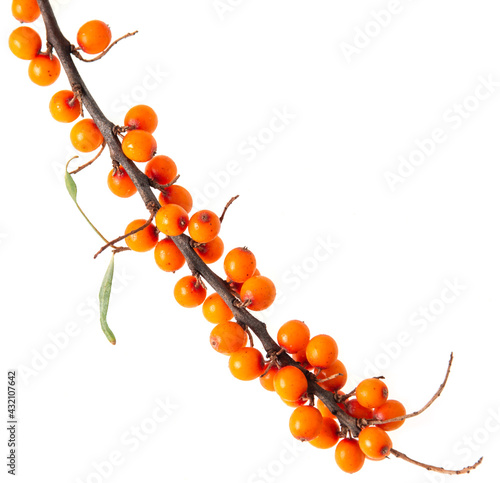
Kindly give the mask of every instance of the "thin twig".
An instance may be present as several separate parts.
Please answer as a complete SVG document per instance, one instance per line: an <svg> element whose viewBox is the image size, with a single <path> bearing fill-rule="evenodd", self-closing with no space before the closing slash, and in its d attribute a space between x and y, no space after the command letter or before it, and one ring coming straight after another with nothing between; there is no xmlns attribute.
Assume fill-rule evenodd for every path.
<svg viewBox="0 0 500 483"><path fill-rule="evenodd" d="M103 141L100 150L95 157L88 162L74 170L69 173L70 174L75 174L79 172L89 166L97 160L105 149L106 143L107 142Z"/></svg>
<svg viewBox="0 0 500 483"><path fill-rule="evenodd" d="M239 195L236 195L229 200L224 209L220 217L220 220L221 224L227 211L230 205L238 198L239 198Z"/></svg>
<svg viewBox="0 0 500 483"><path fill-rule="evenodd" d="M138 33L138 31L133 31L135 32L125 34L125 35L119 38L112 43L101 53L95 57L90 59L87 59L83 58L79 51L80 49L73 46L71 53L80 60L84 62L93 62L100 59L106 55L114 45L115 45L120 41L124 39L134 35Z"/></svg>
<svg viewBox="0 0 500 483"><path fill-rule="evenodd" d="M336 378L337 377L345 375L341 373L337 373L339 374L335 374L323 379L318 380L316 381L320 384Z"/></svg>
<svg viewBox="0 0 500 483"><path fill-rule="evenodd" d="M394 449L391 449L391 454L408 462L431 471L444 474L453 475L457 475L464 474L468 473L476 468L482 463L483 457L480 458L477 462L472 465L463 468L459 470L449 470L431 465L419 462L398 451Z"/></svg>
<svg viewBox="0 0 500 483"><path fill-rule="evenodd" d="M94 259L101 253L110 246L111 246L120 241L144 229L151 224L153 219L155 215L154 211L150 216L150 217L145 224L144 224L138 228L127 233L109 242L105 245L94 255Z"/></svg>
<svg viewBox="0 0 500 483"><path fill-rule="evenodd" d="M453 358L453 353L451 353L450 358L447 369L446 375L443 382L442 382L437 391L424 407L419 410L412 413L408 414L398 417L385 420L371 419L366 421L370 425L377 425L390 423L394 422L398 422L404 420L414 417L422 413L431 406L434 401L440 396L447 382L451 369Z"/></svg>
<svg viewBox="0 0 500 483"><path fill-rule="evenodd" d="M177 175L173 180L166 184L160 184L156 181L155 180L150 178L150 186L154 188L159 190L165 194L165 190L177 182L181 175Z"/></svg>

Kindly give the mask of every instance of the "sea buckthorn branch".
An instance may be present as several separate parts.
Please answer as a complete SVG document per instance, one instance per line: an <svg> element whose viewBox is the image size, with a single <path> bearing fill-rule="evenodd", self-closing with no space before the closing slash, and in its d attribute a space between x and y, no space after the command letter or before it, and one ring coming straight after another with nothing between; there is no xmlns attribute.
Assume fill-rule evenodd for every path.
<svg viewBox="0 0 500 483"><path fill-rule="evenodd" d="M265 324L249 313L244 307L240 307L241 300L227 282L214 273L195 252L192 239L185 234L170 237L185 259L189 267L198 280L201 276L215 290L230 309L239 325L252 330L262 343L269 359L283 369L291 369L304 374L306 379L306 395L312 406L315 396L319 398L330 412L337 417L341 425L340 431L341 435L360 439L365 430L382 431L374 425L368 426L373 420L362 417L354 417L339 406L344 400L342 396L336 392L327 390L319 385L316 375L307 370L279 346L269 334ZM113 166L121 165L139 192L152 220L156 213L160 208L160 203L153 192L150 179L123 153L122 146L118 138L119 128L106 118L88 90L73 62L74 48L60 30L48 0L37 0L46 28L49 51L55 50L67 76L73 91L94 121L109 149ZM392 448L392 442L390 446L384 445L382 452L372 455L385 457L389 451L395 456L432 471L449 474L461 474L477 467L481 461L460 470L447 470L415 461ZM298 411L322 418L319 411L311 406L303 406L304 411ZM422 409L424 410L440 395L449 374L449 369L447 376L434 398ZM343 449L347 450L356 440L344 439ZM320 363L311 365L321 367ZM384 417L384 422L391 420ZM361 451L358 446L357 453ZM127 233L124 238L132 233Z"/></svg>
<svg viewBox="0 0 500 483"><path fill-rule="evenodd" d="M117 130L115 125L107 119L87 88L76 67L72 58L73 47L61 32L53 11L48 0L37 0L46 28L47 41L57 53L73 91L79 94L81 101L101 132L105 141L109 148L111 159L123 167L136 187L152 217L161 205L151 189L150 179L130 160L123 153L121 145L116 135ZM268 333L265 325L244 309L238 308L234 303L238 301L225 282L210 269L200 258L191 246L192 240L184 234L171 238L184 256L191 270L200 274L224 300L232 310L237 321L246 325L254 332L261 342L268 355L279 352L281 348ZM278 355L280 366L292 365L297 367L308 377L309 385L309 392L320 398L351 434L357 435L360 430L356 419L342 411L335 400L334 395L324 389L312 379L310 373L297 363L286 353ZM106 248L127 236L123 236L114 240L100 249L96 254L94 258Z"/></svg>

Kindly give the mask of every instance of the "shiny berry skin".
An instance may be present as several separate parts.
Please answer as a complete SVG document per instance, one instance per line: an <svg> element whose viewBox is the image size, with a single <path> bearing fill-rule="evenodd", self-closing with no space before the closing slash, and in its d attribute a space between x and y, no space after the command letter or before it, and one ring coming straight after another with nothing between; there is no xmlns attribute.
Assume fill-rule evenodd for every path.
<svg viewBox="0 0 500 483"><path fill-rule="evenodd" d="M188 228L190 236L195 242L202 243L206 243L211 241L219 234L221 226L220 219L216 214L209 210L202 210L193 214L190 219Z"/></svg>
<svg viewBox="0 0 500 483"><path fill-rule="evenodd" d="M388 389L385 383L381 379L373 378L369 378L360 382L356 388L356 398L361 405L367 408L375 408L385 403L388 398Z"/></svg>
<svg viewBox="0 0 500 483"><path fill-rule="evenodd" d="M359 403L356 398L352 398L345 401L344 405L347 413L352 416L359 419L373 419L373 409L366 408Z"/></svg>
<svg viewBox="0 0 500 483"><path fill-rule="evenodd" d="M312 406L301 406L294 410L290 418L289 424L290 430L293 436L301 441L309 441L315 438L320 434L323 418L319 410Z"/></svg>
<svg viewBox="0 0 500 483"><path fill-rule="evenodd" d="M282 399L289 401L296 401L302 398L307 393L308 385L307 378L301 370L294 366L285 366L276 373L273 384L276 392Z"/></svg>
<svg viewBox="0 0 500 483"><path fill-rule="evenodd" d="M177 167L175 163L172 159L167 156L163 155L154 156L147 164L144 171L147 176L155 181L161 185L165 185L169 183L176 177L177 173Z"/></svg>
<svg viewBox="0 0 500 483"><path fill-rule="evenodd" d="M322 334L312 338L307 345L306 350L306 357L310 364L314 367L325 369L331 366L337 358L338 354L338 347L334 339L328 335Z"/></svg>
<svg viewBox="0 0 500 483"><path fill-rule="evenodd" d="M77 36L77 42L82 51L88 54L99 54L105 50L110 44L112 35L109 26L105 23L99 20L92 20L82 25L78 31Z"/></svg>
<svg viewBox="0 0 500 483"><path fill-rule="evenodd" d="M156 225L159 230L166 235L171 236L175 236L179 235L185 231L188 225L189 215L180 205L170 204L161 207L156 214Z"/></svg>
<svg viewBox="0 0 500 483"><path fill-rule="evenodd" d="M223 254L224 250L224 244L221 238L218 236L209 242L200 245L194 248L194 249L199 256L206 264L210 264L215 262L220 259Z"/></svg>
<svg viewBox="0 0 500 483"><path fill-rule="evenodd" d="M174 289L174 296L179 305L186 308L193 308L202 304L206 297L206 290L202 284L193 276L185 276L176 283Z"/></svg>
<svg viewBox="0 0 500 483"><path fill-rule="evenodd" d="M271 306L276 297L276 289L273 282L268 277L258 275L260 276L254 276L245 281L242 286L240 292L241 300L246 303L247 308L254 311L261 311Z"/></svg>
<svg viewBox="0 0 500 483"><path fill-rule="evenodd" d="M328 378L337 374L342 374L323 382L319 382L320 386L328 390L333 392L337 391L342 388L346 384L347 380L347 373L346 369L344 365L341 361L337 359L329 368L323 369L318 373L317 377L318 381Z"/></svg>
<svg viewBox="0 0 500 483"><path fill-rule="evenodd" d="M128 131L122 141L122 151L130 160L137 162L146 162L152 159L157 150L157 144L155 139L149 131L139 130Z"/></svg>
<svg viewBox="0 0 500 483"><path fill-rule="evenodd" d="M310 330L304 322L297 320L290 320L281 326L278 332L277 339L278 344L290 354L295 354L305 349L310 339Z"/></svg>
<svg viewBox="0 0 500 483"><path fill-rule="evenodd" d="M316 402L316 406L321 413L324 418L335 418L335 416L333 414L327 407L323 402L322 400L318 398Z"/></svg>
<svg viewBox="0 0 500 483"><path fill-rule="evenodd" d="M174 272L180 269L185 263L185 259L181 252L170 238L165 238L157 243L155 247L154 254L155 261L159 268L167 272Z"/></svg>
<svg viewBox="0 0 500 483"><path fill-rule="evenodd" d="M127 198L133 196L137 191L137 189L125 170L122 166L118 166L117 169L113 168L108 175L107 181L110 191L117 196L123 198Z"/></svg>
<svg viewBox="0 0 500 483"><path fill-rule="evenodd" d="M212 323L216 324L229 321L233 318L233 314L228 306L221 297L218 293L214 293L207 297L203 304L202 311L205 319Z"/></svg>
<svg viewBox="0 0 500 483"><path fill-rule="evenodd" d="M49 109L52 116L56 121L64 123L70 123L76 120L80 116L81 110L80 101L75 96L73 92L69 90L62 90L53 95L49 103Z"/></svg>
<svg viewBox="0 0 500 483"><path fill-rule="evenodd" d="M13 0L12 5L12 14L17 20L21 22L30 23L36 20L40 15L40 10L38 4L36 0Z"/></svg>
<svg viewBox="0 0 500 483"><path fill-rule="evenodd" d="M73 126L70 133L70 140L75 149L85 153L93 151L102 145L104 139L98 128L92 119L82 119Z"/></svg>
<svg viewBox="0 0 500 483"><path fill-rule="evenodd" d="M403 404L396 400L387 400L384 404L374 409L373 415L373 419L381 420L381 421L395 418L406 415L406 410ZM404 424L405 420L402 420L378 425L376 426L386 431L396 430Z"/></svg>
<svg viewBox="0 0 500 483"><path fill-rule="evenodd" d="M179 185L175 184L167 188L164 188L159 197L160 204L164 206L168 204L176 204L180 206L185 209L188 214L193 206L193 200L191 195L188 190L183 187Z"/></svg>
<svg viewBox="0 0 500 483"><path fill-rule="evenodd" d="M235 282L241 283L252 277L256 269L256 257L247 247L238 247L228 252L224 260L224 269L228 278Z"/></svg>
<svg viewBox="0 0 500 483"><path fill-rule="evenodd" d="M232 375L236 378L243 381L248 381L253 380L259 377L263 374L265 367L264 359L260 351L251 347L245 347L232 353L229 358L229 368Z"/></svg>
<svg viewBox="0 0 500 483"><path fill-rule="evenodd" d="M17 57L24 60L31 60L35 58L40 51L42 43L39 34L34 30L29 27L22 26L15 29L9 36L9 47L12 53Z"/></svg>
<svg viewBox="0 0 500 483"><path fill-rule="evenodd" d="M302 350L298 351L297 353L291 354L292 359L300 364L305 369L310 371L314 369L312 365L307 361L306 352L305 348Z"/></svg>
<svg viewBox="0 0 500 483"><path fill-rule="evenodd" d="M125 238L125 242L130 249L137 252L145 252L153 249L158 241L158 234L156 228L151 223L143 229ZM146 219L138 219L130 223L125 230L125 234L137 229L146 224Z"/></svg>
<svg viewBox="0 0 500 483"><path fill-rule="evenodd" d="M338 424L333 418L327 417L323 417L323 419L320 433L317 437L309 441L310 444L315 447L321 449L328 449L333 447L339 440L339 435L340 429Z"/></svg>
<svg viewBox="0 0 500 483"><path fill-rule="evenodd" d="M51 59L48 54L40 53L31 60L28 69L28 73L31 81L40 86L48 86L54 83L59 77L61 70L61 65L59 59L53 54Z"/></svg>
<svg viewBox="0 0 500 483"><path fill-rule="evenodd" d="M349 438L341 440L337 445L335 451L335 459L337 464L342 471L352 474L358 471L363 467L365 460L365 456L360 448L357 440Z"/></svg>
<svg viewBox="0 0 500 483"><path fill-rule="evenodd" d="M136 105L129 110L125 116L124 125L132 129L138 129L147 131L153 134L156 129L158 124L158 118L155 111L150 107L146 105Z"/></svg>
<svg viewBox="0 0 500 483"><path fill-rule="evenodd" d="M234 322L223 322L215 326L211 332L210 337L210 344L219 353L227 355L237 351L246 346L248 338L247 334L241 326Z"/></svg>
<svg viewBox="0 0 500 483"><path fill-rule="evenodd" d="M265 369L266 373L260 377L259 381L263 388L271 392L275 392L274 383L274 378L278 371L278 367L276 366L272 366L272 367L268 369L269 363L265 365Z"/></svg>
<svg viewBox="0 0 500 483"><path fill-rule="evenodd" d="M392 442L390 438L384 430L375 426L370 426L362 429L358 437L359 445L360 448L367 457L374 460L381 460L388 456L392 447Z"/></svg>

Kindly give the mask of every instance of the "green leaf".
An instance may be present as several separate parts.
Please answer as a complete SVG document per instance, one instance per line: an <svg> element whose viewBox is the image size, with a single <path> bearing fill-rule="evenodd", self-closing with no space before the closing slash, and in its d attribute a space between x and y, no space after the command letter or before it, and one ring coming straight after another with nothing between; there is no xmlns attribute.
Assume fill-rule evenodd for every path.
<svg viewBox="0 0 500 483"><path fill-rule="evenodd" d="M66 164L65 177L65 182L67 190L73 200L77 205L78 206L76 199L77 193L77 187L71 175L67 170L67 166Z"/></svg>
<svg viewBox="0 0 500 483"><path fill-rule="evenodd" d="M108 340L114 345L116 344L116 339L113 333L109 327L107 321L107 315L111 291L114 272L114 255L113 255L102 282L99 294L100 313L100 317L101 327Z"/></svg>

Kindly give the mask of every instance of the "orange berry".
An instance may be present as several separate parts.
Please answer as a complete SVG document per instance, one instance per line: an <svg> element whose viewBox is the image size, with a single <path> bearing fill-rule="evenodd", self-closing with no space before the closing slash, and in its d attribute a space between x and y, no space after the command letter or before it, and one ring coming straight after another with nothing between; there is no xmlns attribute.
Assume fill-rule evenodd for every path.
<svg viewBox="0 0 500 483"><path fill-rule="evenodd" d="M373 410L365 407L360 404L356 398L351 398L344 403L346 412L350 415L356 418L361 419L373 419Z"/></svg>
<svg viewBox="0 0 500 483"><path fill-rule="evenodd" d="M242 286L240 294L242 302L248 303L247 308L254 311L261 311L271 306L276 297L276 289L273 282L268 277L258 275L260 276L254 276L245 281Z"/></svg>
<svg viewBox="0 0 500 483"><path fill-rule="evenodd" d="M78 31L77 36L77 43L84 52L88 54L98 54L104 51L110 44L112 35L109 26L105 23L99 20L92 20L82 25Z"/></svg>
<svg viewBox="0 0 500 483"><path fill-rule="evenodd" d="M312 406L301 406L294 410L290 418L289 424L290 430L293 436L301 441L309 441L315 438L320 434L323 420L323 418L319 410Z"/></svg>
<svg viewBox="0 0 500 483"><path fill-rule="evenodd" d="M218 236L209 242L200 245L194 248L195 251L206 264L210 264L215 262L220 259L224 251L224 244L221 238Z"/></svg>
<svg viewBox="0 0 500 483"><path fill-rule="evenodd" d="M18 21L28 23L35 21L40 15L40 10L38 4L36 0L13 0L12 5L12 14Z"/></svg>
<svg viewBox="0 0 500 483"><path fill-rule="evenodd" d="M82 119L75 124L72 128L70 134L71 143L73 144L74 148L81 152L85 152L85 153L93 151L103 144L103 137L100 131L92 119Z"/></svg>
<svg viewBox="0 0 500 483"><path fill-rule="evenodd" d="M301 370L294 366L285 366L277 372L274 378L274 388L277 394L283 399L289 401L297 401L307 392L308 386L307 378Z"/></svg>
<svg viewBox="0 0 500 483"><path fill-rule="evenodd" d="M146 105L136 105L129 110L125 116L124 124L130 128L144 130L152 133L156 130L158 123L158 118L154 110L150 107Z"/></svg>
<svg viewBox="0 0 500 483"><path fill-rule="evenodd" d="M296 408L304 405L309 402L309 399L307 397L303 397L299 399L298 400L292 401L281 398L282 402L286 404L287 406Z"/></svg>
<svg viewBox="0 0 500 483"><path fill-rule="evenodd" d="M331 411L330 411L322 400L318 398L316 402L316 406L321 413L324 418L335 418L335 417Z"/></svg>
<svg viewBox="0 0 500 483"><path fill-rule="evenodd" d="M234 377L240 380L247 381L254 380L263 374L265 366L264 359L260 351L252 347L245 347L235 352L231 353L229 360L229 367L230 371Z"/></svg>
<svg viewBox="0 0 500 483"><path fill-rule="evenodd" d="M154 224L150 224L143 229L125 238L125 241L127 245L131 250L139 252L145 252L153 249L158 241L158 234ZM129 223L124 233L128 233L139 228L146 223L147 220L143 219L139 219Z"/></svg>
<svg viewBox="0 0 500 483"><path fill-rule="evenodd" d="M128 158L136 162L146 162L152 159L156 152L157 148L157 144L155 139L152 134L144 130L135 130L127 132L122 141L122 151Z"/></svg>
<svg viewBox="0 0 500 483"><path fill-rule="evenodd" d="M313 367L307 360L306 354L306 350L304 349L294 354L291 354L292 359L297 362L303 367L307 370L311 370L314 368Z"/></svg>
<svg viewBox="0 0 500 483"><path fill-rule="evenodd" d="M363 428L359 435L359 447L368 458L375 460L381 460L388 456L392 447L392 442L390 438L384 430L378 427L371 426Z"/></svg>
<svg viewBox="0 0 500 483"><path fill-rule="evenodd" d="M256 269L256 259L253 253L246 247L230 250L224 260L224 269L226 274L232 281L241 283L252 277Z"/></svg>
<svg viewBox="0 0 500 483"><path fill-rule="evenodd" d="M169 236L175 236L179 235L185 231L188 225L189 216L185 210L181 206L174 204L170 204L161 207L156 214L156 224L158 229L163 233Z"/></svg>
<svg viewBox="0 0 500 483"><path fill-rule="evenodd" d="M381 379L373 378L369 378L360 382L356 388L356 398L361 405L367 408L374 408L380 406L385 403L388 398L388 389L385 383Z"/></svg>
<svg viewBox="0 0 500 483"><path fill-rule="evenodd" d="M176 177L177 173L177 167L175 163L172 159L167 156L163 155L157 155L152 158L147 164L144 171L147 176L155 181L161 185L164 185L169 183Z"/></svg>
<svg viewBox="0 0 500 483"><path fill-rule="evenodd" d="M107 181L110 191L117 196L123 198L127 198L133 195L137 192L137 189L125 170L122 166L118 166L117 169L113 168L108 175Z"/></svg>
<svg viewBox="0 0 500 483"><path fill-rule="evenodd" d="M202 243L206 243L214 239L219 233L221 226L220 219L216 214L209 210L201 210L192 215L190 219L188 228L190 236L195 242Z"/></svg>
<svg viewBox="0 0 500 483"><path fill-rule="evenodd" d="M267 369L267 371L265 374L260 377L260 382L263 388L269 391L273 392L275 391L274 384L274 378L278 371L278 367L276 366L272 366L272 367L268 369L269 363L265 364L265 368L264 373Z"/></svg>
<svg viewBox="0 0 500 483"><path fill-rule="evenodd" d="M213 293L206 299L203 305L202 310L204 316L209 322L217 324L223 322L227 322L231 320L233 316L233 314L228 306L224 301L221 296L217 293Z"/></svg>
<svg viewBox="0 0 500 483"><path fill-rule="evenodd" d="M337 391L342 388L346 384L347 380L347 373L346 369L344 365L341 361L337 359L331 366L327 368L320 371L317 376L318 381L323 379L327 379L337 374L341 374L333 378L323 382L319 382L320 386L332 392Z"/></svg>
<svg viewBox="0 0 500 483"><path fill-rule="evenodd" d="M334 339L328 335L322 334L312 338L307 345L306 352L307 359L312 366L323 369L330 367L337 358L338 354L338 347Z"/></svg>
<svg viewBox="0 0 500 483"><path fill-rule="evenodd" d="M193 200L190 193L183 187L176 184L166 188L164 188L159 197L160 204L164 206L168 204L176 204L184 208L188 214L191 210L193 205Z"/></svg>
<svg viewBox="0 0 500 483"><path fill-rule="evenodd" d="M53 95L49 104L49 109L52 116L57 122L70 123L77 119L80 115L81 111L80 101L75 96L73 92L69 90L62 90Z"/></svg>
<svg viewBox="0 0 500 483"><path fill-rule="evenodd" d="M309 441L310 444L317 448L322 449L328 449L333 447L339 440L339 434L340 430L339 426L336 421L332 418L328 417L323 417L323 420L320 433L317 437Z"/></svg>
<svg viewBox="0 0 500 483"><path fill-rule="evenodd" d="M42 53L38 53L30 62L28 69L28 73L31 81L40 86L48 86L54 83L59 77L61 70L61 65L59 60L53 53L51 58L48 54Z"/></svg>
<svg viewBox="0 0 500 483"><path fill-rule="evenodd" d="M211 332L210 337L210 344L217 352L228 355L246 346L248 338L247 334L243 328L238 324L234 322L223 322L216 325Z"/></svg>
<svg viewBox="0 0 500 483"><path fill-rule="evenodd" d="M341 440L336 447L335 454L335 459L337 464L341 470L347 473L354 473L358 471L364 466L365 456L360 448L357 440L349 438Z"/></svg>
<svg viewBox="0 0 500 483"><path fill-rule="evenodd" d="M373 415L373 419L377 419L382 421L391 419L406 415L406 410L402 403L396 400L387 400L385 403L375 409ZM396 430L404 424L405 420L404 420L383 424L378 425L376 426L386 431Z"/></svg>
<svg viewBox="0 0 500 483"><path fill-rule="evenodd" d="M278 331L277 340L278 344L290 354L294 354L305 349L310 339L310 332L308 327L304 322L297 320L291 320L282 325Z"/></svg>
<svg viewBox="0 0 500 483"><path fill-rule="evenodd" d="M165 238L157 243L155 247L154 254L155 261L159 268L167 272L174 272L180 269L185 264L185 259L181 252L175 244L170 238Z"/></svg>
<svg viewBox="0 0 500 483"><path fill-rule="evenodd" d="M19 58L25 60L30 60L34 59L41 49L41 38L37 32L29 27L21 26L14 30L9 37L9 47L13 54Z"/></svg>
<svg viewBox="0 0 500 483"><path fill-rule="evenodd" d="M201 305L205 299L206 295L206 290L197 278L193 276L185 276L176 283L174 289L174 296L176 300L182 307L191 308Z"/></svg>

